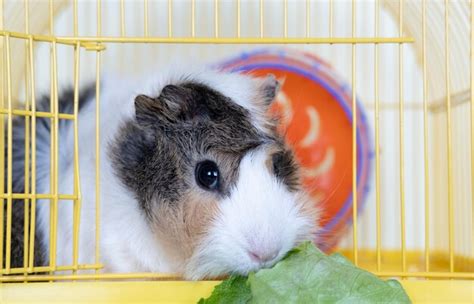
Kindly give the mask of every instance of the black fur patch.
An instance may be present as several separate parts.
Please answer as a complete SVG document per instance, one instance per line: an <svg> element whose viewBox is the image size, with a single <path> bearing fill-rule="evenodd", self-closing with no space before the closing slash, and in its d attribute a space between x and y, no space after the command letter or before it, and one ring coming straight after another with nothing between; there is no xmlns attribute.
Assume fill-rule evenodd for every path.
<svg viewBox="0 0 474 304"><path fill-rule="evenodd" d="M133 191L143 210L148 216L152 215L155 202L172 204L178 201L182 195L195 185L194 174L195 167L198 162L208 159L216 162L221 173L221 187L216 195L224 196L230 194L230 189L236 182L240 160L247 151L258 146L265 140L265 136L257 131L250 121L250 112L233 102L227 97L204 85L196 83L185 83L178 86L174 85L166 86L159 97L137 96L136 101L136 118L124 123L117 139L110 148L110 155L118 176L127 187Z"/></svg>
<svg viewBox="0 0 474 304"><path fill-rule="evenodd" d="M15 117L13 121L13 126L12 131L13 135L12 156L12 189L13 193L29 193L31 189L25 189L25 119L24 117ZM36 134L37 180L37 189L49 176L50 146L51 118L36 117ZM12 205L11 267L23 267L24 207L24 200L18 200L14 199ZM74 91L71 89L65 91L59 96L58 103L58 109L59 113L73 114L74 101ZM46 265L45 251L37 233L35 237L35 266L39 266ZM95 96L95 86L90 86L80 92L79 99L79 109L83 108L85 104ZM36 108L38 112L50 112L50 98L45 96L37 101L37 106ZM59 125L59 132L62 133L71 126L72 121L68 120L60 120ZM5 187L4 191L7 192L7 167L8 149L5 144L4 154L5 158ZM4 240L6 240L7 208L7 199L4 200ZM5 131L5 143L7 140L7 131ZM5 245L4 248L4 260L1 262L5 263ZM31 141L28 143L31 148Z"/></svg>
<svg viewBox="0 0 474 304"><path fill-rule="evenodd" d="M300 190L300 181L298 171L298 166L296 162L292 151L284 148L279 152L275 153L272 157L273 163L273 169L275 174L291 191L295 191Z"/></svg>

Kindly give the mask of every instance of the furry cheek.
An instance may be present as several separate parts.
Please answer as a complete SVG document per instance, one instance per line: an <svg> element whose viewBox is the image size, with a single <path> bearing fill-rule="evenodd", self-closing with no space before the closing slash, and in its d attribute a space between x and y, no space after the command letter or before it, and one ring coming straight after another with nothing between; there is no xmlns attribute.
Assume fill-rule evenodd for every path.
<svg viewBox="0 0 474 304"><path fill-rule="evenodd" d="M270 267L283 257L290 250L299 243L305 240L314 239L316 216L316 210L313 204L303 192L292 193L276 179L266 168L266 155L262 152L256 152L245 156L240 165L238 182L231 192L230 196L220 203L218 215L214 219L206 237L197 248L185 270L186 278L199 279L206 277L216 277L231 273L246 274L261 268Z"/></svg>
<svg viewBox="0 0 474 304"><path fill-rule="evenodd" d="M154 209L153 216L152 225L157 237L167 250L167 254L173 262L180 269L184 268L186 262L194 253L198 245L202 243L204 236L208 234L212 222L218 212L218 200L210 195L206 198L192 193L184 196L183 200L175 204L161 204Z"/></svg>

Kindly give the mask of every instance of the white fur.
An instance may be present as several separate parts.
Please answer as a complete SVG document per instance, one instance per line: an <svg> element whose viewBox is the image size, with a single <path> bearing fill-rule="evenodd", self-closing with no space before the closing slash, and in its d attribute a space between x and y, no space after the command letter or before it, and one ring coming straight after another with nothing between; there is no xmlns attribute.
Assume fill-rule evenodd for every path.
<svg viewBox="0 0 474 304"><path fill-rule="evenodd" d="M269 171L265 163L268 155L264 149L260 149L245 156L240 164L238 181L230 196L221 203L220 212L205 240L192 258L186 270L187 276L196 279L208 276L216 276L230 272L244 274L262 267L270 266L280 259L298 242L310 238L312 229L314 225L314 219L302 214L298 202L298 196L288 191ZM252 259L249 255L249 251L274 257L268 261L260 263Z"/></svg>
<svg viewBox="0 0 474 304"><path fill-rule="evenodd" d="M151 231L132 194L123 187L114 173L107 155L107 146L117 133L120 124L134 113L134 97L138 94L159 95L163 86L189 80L200 81L219 91L258 116L258 110L251 101L255 98L256 84L249 77L206 71L198 71L183 73L176 69L170 71L161 71L155 76L142 79L122 79L109 76L104 78L101 86L100 115L100 261L105 267L105 272L183 272L181 262L165 255L160 241ZM307 237L314 220L302 217L296 204L295 195L287 191L268 171L264 164L265 152L261 150L245 157L240 168L239 181L230 198L223 201L219 216L206 239L201 245L186 269L186 277L199 278L205 275L221 274L228 271L244 273L262 266L249 259L246 251L251 245L262 251L275 250L279 254L266 265L273 263L284 254L302 237ZM96 104L94 99L81 112L79 118L79 146L82 207L79 246L79 264L95 264L95 219L96 215L95 178L95 110ZM73 204L69 201L60 201L58 205L57 244L57 265L72 265L72 237ZM73 128L61 135L60 142L62 159L60 164L59 193L72 195L74 182L73 149ZM39 231L45 239L45 244L49 247L49 201L41 200L38 204L38 219ZM49 193L49 183L38 185L38 190L43 193Z"/></svg>

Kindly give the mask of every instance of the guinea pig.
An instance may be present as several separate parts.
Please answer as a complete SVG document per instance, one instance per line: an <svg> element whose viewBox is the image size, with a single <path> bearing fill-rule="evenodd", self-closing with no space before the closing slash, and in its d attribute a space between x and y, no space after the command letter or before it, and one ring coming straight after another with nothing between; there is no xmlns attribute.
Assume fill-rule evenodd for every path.
<svg viewBox="0 0 474 304"><path fill-rule="evenodd" d="M104 272L155 272L174 273L193 280L218 277L229 274L244 274L273 265L300 242L314 239L317 232L318 210L302 188L299 167L292 150L277 129L278 120L267 111L279 90L279 82L271 75L261 78L209 69L163 72L157 76L133 80L115 77L104 77L100 84L100 127L99 154L100 172L99 187L100 225L96 228L96 84L80 90L78 109L78 136L79 188L75 190L74 122L61 119L56 127L48 117L36 117L36 193L80 194L79 264L95 264L96 229L100 229L100 260ZM51 248L55 248L57 266L73 264L74 216L74 202L60 199L57 203L57 213L51 221L51 203L49 199L39 199L36 203L36 229L35 266L50 264ZM13 125L13 192L24 193L25 124L23 118L15 118ZM11 265L23 266L23 201L13 202ZM57 185L50 185L51 133L57 127L58 133ZM70 89L58 96L59 113L74 113L74 94ZM50 98L44 98L37 101L37 111L50 112ZM50 224L56 222L56 246L51 246Z"/></svg>

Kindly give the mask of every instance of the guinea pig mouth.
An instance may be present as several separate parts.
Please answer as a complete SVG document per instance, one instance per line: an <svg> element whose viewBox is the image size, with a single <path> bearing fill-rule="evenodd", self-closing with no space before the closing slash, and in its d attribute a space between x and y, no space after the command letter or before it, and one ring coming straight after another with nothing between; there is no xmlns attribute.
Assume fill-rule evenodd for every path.
<svg viewBox="0 0 474 304"><path fill-rule="evenodd" d="M273 261L265 262L257 264L255 267L256 268L251 269L248 273L244 274L246 275L250 272L257 271L261 269L269 269L273 267L278 261L279 260L275 260Z"/></svg>

